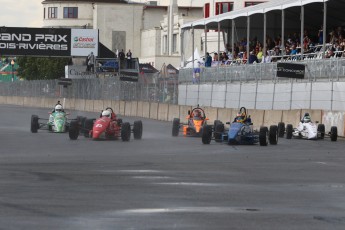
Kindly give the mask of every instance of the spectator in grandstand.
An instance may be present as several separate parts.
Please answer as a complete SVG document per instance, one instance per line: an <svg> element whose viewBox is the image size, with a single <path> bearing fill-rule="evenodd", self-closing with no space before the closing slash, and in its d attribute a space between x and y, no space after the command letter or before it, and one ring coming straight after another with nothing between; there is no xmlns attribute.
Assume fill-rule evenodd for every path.
<svg viewBox="0 0 345 230"><path fill-rule="evenodd" d="M266 54L267 55L262 58L262 63L270 63L271 61L271 56L270 51L267 51Z"/></svg>
<svg viewBox="0 0 345 230"><path fill-rule="evenodd" d="M205 67L211 67L212 59L212 58L208 52L206 54L205 63Z"/></svg>
<svg viewBox="0 0 345 230"><path fill-rule="evenodd" d="M126 54L127 64L127 68L130 69L132 68L131 63L132 65L132 53L130 49L129 49L127 53Z"/></svg>
<svg viewBox="0 0 345 230"><path fill-rule="evenodd" d="M213 61L218 61L219 59L218 55L219 54L215 53L214 52Z"/></svg>
<svg viewBox="0 0 345 230"><path fill-rule="evenodd" d="M92 72L94 72L95 58L94 54L93 53L92 51L88 56L87 60L89 61L87 63L88 67L87 69Z"/></svg>
<svg viewBox="0 0 345 230"><path fill-rule="evenodd" d="M319 44L323 44L323 25L321 25L320 30L318 32L318 42Z"/></svg>
<svg viewBox="0 0 345 230"><path fill-rule="evenodd" d="M262 62L263 56L263 54L262 47L260 46L258 51L256 55L257 57L257 62Z"/></svg>
<svg viewBox="0 0 345 230"><path fill-rule="evenodd" d="M255 51L251 51L249 57L249 61L248 59L249 64L258 63L258 59L254 52Z"/></svg>

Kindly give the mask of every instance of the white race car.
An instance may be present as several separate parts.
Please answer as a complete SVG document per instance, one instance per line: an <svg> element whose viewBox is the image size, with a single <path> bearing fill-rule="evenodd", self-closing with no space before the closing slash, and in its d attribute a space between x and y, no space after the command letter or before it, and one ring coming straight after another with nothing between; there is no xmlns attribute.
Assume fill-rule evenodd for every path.
<svg viewBox="0 0 345 230"><path fill-rule="evenodd" d="M337 141L337 128L336 126L332 126L329 132L326 135L324 124L320 124L309 121L310 122L306 122L302 121L300 121L297 127L293 128L292 124L287 124L285 129L283 121L278 124L278 128L279 136L282 137L284 136L284 132L286 133L286 137L287 139L291 139L292 137L297 138L301 138L310 140L323 139L327 135L330 137L331 141Z"/></svg>

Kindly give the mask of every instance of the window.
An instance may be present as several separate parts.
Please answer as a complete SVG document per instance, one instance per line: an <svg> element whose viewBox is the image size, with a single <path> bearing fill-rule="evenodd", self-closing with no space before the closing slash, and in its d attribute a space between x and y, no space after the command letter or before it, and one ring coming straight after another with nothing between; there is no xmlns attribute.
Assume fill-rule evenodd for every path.
<svg viewBox="0 0 345 230"><path fill-rule="evenodd" d="M263 2L245 2L245 7L252 6L262 3L265 3Z"/></svg>
<svg viewBox="0 0 345 230"><path fill-rule="evenodd" d="M76 7L64 7L64 18L78 18L78 8Z"/></svg>
<svg viewBox="0 0 345 230"><path fill-rule="evenodd" d="M204 17L207 18L210 16L210 3L206 3L204 7Z"/></svg>
<svg viewBox="0 0 345 230"><path fill-rule="evenodd" d="M215 15L217 15L232 11L233 9L233 4L235 3L231 2L216 2L216 8L215 6L216 12L215 10Z"/></svg>
<svg viewBox="0 0 345 230"><path fill-rule="evenodd" d="M172 47L172 51L173 53L177 52L177 34L173 34L173 39L172 43L173 41Z"/></svg>
<svg viewBox="0 0 345 230"><path fill-rule="evenodd" d="M57 7L48 7L48 18L57 18Z"/></svg>
<svg viewBox="0 0 345 230"><path fill-rule="evenodd" d="M168 45L167 42L167 35L164 35L163 38L163 54L166 54L167 52Z"/></svg>

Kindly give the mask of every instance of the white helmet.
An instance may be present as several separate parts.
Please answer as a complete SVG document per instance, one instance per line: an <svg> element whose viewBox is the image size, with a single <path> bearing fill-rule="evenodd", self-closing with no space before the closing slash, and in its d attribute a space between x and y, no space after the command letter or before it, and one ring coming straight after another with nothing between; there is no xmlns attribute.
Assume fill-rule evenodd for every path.
<svg viewBox="0 0 345 230"><path fill-rule="evenodd" d="M62 106L60 105L56 105L55 107L55 111L61 112L62 110Z"/></svg>
<svg viewBox="0 0 345 230"><path fill-rule="evenodd" d="M110 118L111 114L111 112L107 110L104 110L102 113L102 117L105 116Z"/></svg>

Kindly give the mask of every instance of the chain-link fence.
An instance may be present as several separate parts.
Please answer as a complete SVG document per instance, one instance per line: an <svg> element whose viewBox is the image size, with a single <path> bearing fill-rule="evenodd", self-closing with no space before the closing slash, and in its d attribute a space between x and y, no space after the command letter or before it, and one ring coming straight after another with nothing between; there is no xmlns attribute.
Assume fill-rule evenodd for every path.
<svg viewBox="0 0 345 230"><path fill-rule="evenodd" d="M159 74L154 76L141 76L140 82L132 82L120 81L117 77L86 79L73 79L72 84L66 87L59 85L59 80L47 80L25 81L19 81L11 83L0 83L0 96L7 96L38 97L51 97L49 98L59 97L99 100L128 100L147 101L177 104L178 92L178 87L177 76L173 76L169 78L161 78Z"/></svg>
<svg viewBox="0 0 345 230"><path fill-rule="evenodd" d="M277 68L277 61L272 63L267 63L232 65L222 65L218 67L204 68L200 68L199 70L188 68L190 69L181 69L179 72L179 83L197 83L220 82L232 82L236 81L245 82L251 81L252 82L267 80L272 81L284 81L288 79L284 78L276 78ZM319 59L305 60L301 62L288 61L291 63L305 64L306 67L305 72L305 77L303 81L338 81L341 79L345 79L345 58L332 58L330 59Z"/></svg>

